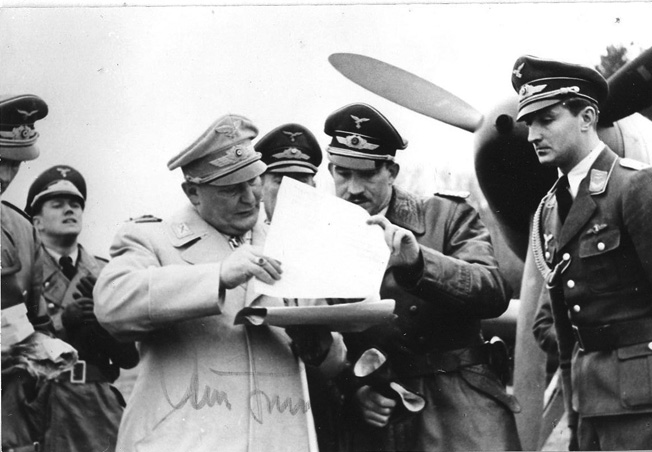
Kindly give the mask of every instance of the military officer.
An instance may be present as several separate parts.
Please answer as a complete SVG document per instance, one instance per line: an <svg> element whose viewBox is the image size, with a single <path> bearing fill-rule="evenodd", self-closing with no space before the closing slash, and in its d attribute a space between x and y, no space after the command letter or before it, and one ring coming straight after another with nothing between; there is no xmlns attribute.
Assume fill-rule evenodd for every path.
<svg viewBox="0 0 652 452"><path fill-rule="evenodd" d="M315 176L322 161L322 151L316 138L310 130L300 124L290 123L277 127L258 140L254 147L256 151L261 153L261 160L268 166L262 177L262 199L267 223L271 222L280 185L285 176L315 187ZM323 374L311 366L307 366L306 371L312 408L319 447L322 451L336 451L343 448L341 417L341 399L335 380L324 378ZM296 300L297 304L314 304L317 300ZM326 334L326 330L320 332ZM338 335L338 341L342 338Z"/></svg>
<svg viewBox="0 0 652 452"><path fill-rule="evenodd" d="M125 403L120 393L112 384L119 376L121 368L129 369L138 365L138 353L133 342L121 343L112 338L99 324L93 313L92 289L95 281L107 260L90 255L77 240L83 228L83 215L87 198L86 182L81 173L67 165L57 165L41 173L29 188L25 210L29 214L42 242L43 254L43 293L58 337L72 345L78 352L78 360L73 369L60 375L52 385L49 394L48 427L44 442L47 451L65 451L114 450L120 421Z"/></svg>
<svg viewBox="0 0 652 452"><path fill-rule="evenodd" d="M0 216L2 227L2 286L1 290L2 306L2 348L3 354L2 397L2 450L26 447L36 451L42 441L43 429L39 410L46 407L37 400L38 387L36 379L19 366L10 364L10 360L5 361L5 352L12 350L12 346L31 336L34 330L51 334L52 324L44 301L41 296L42 270L42 252L37 235L27 215L19 209L2 199ZM0 194L4 193L18 172L21 162L36 159L40 154L36 145L39 135L34 126L35 122L46 117L49 106L40 98L33 95L9 95L0 97ZM44 344L40 338L35 349Z"/></svg>
<svg viewBox="0 0 652 452"><path fill-rule="evenodd" d="M262 194L262 199L267 219L271 221L276 202L277 194L283 177L289 177L314 187L315 183L314 179L322 160L322 153L319 145L313 133L302 125L291 123L275 128L259 140L254 146L256 151L261 153L262 161L267 165L267 169L262 176L263 187Z"/></svg>
<svg viewBox="0 0 652 452"><path fill-rule="evenodd" d="M652 308L652 237L649 232L652 218L652 171L642 163L619 157L600 140L597 131L600 106L608 96L608 84L598 72L588 67L524 55L516 60L512 73L512 85L519 95L518 120L526 122L529 130L528 137L541 164L557 167L560 177L540 204L534 220L533 239L536 260L545 278L556 330L569 424L572 428L571 447L586 450L652 449Z"/></svg>
<svg viewBox="0 0 652 452"><path fill-rule="evenodd" d="M26 307L28 320L36 329L49 330L51 324L45 305L41 297L41 252L35 232L27 216L19 209L3 199L1 212L2 230L2 310L24 303ZM34 126L35 122L45 117L48 112L47 104L39 97L32 95L10 95L0 97L0 195L4 193L18 172L21 162L35 159L40 155L36 144L39 135ZM23 339L33 330L18 316L3 311L2 330L2 350Z"/></svg>
<svg viewBox="0 0 652 452"><path fill-rule="evenodd" d="M332 138L327 153L337 196L363 207L371 216L368 222L384 228L386 242L392 253L380 290L380 297L396 300L396 321L373 327L362 333L345 335L350 361L357 364L370 350L380 352L403 388L423 396L426 406L410 416L404 416L403 404L398 395L389 393L366 377L353 387L351 415L354 450L507 450L520 448L513 411L518 410L517 402L508 394L494 369L489 366L489 354L481 333L480 319L500 316L508 306L511 292L498 268L488 232L474 209L459 194L441 193L423 199L393 185L400 169L394 158L398 149L406 149L407 143L392 124L377 109L365 104L351 104L334 112L326 119L324 132Z"/></svg>
<svg viewBox="0 0 652 452"><path fill-rule="evenodd" d="M235 316L242 308L252 305L284 305L282 300L258 295L253 289L253 277L272 285L283 276L281 263L262 253L267 227L260 215L261 185L260 175L267 169L251 143L258 133L257 127L246 117L230 114L219 118L196 140L168 163L169 170L181 168L185 179L181 186L188 199L188 205L167 220L148 219L128 223L118 233L111 247L112 258L100 275L95 289L96 301L95 311L101 323L118 338L139 340L143 368L138 377L119 430L118 450L158 451L162 450L229 451L308 451L317 449L303 363L294 354L290 339L283 329L263 325L258 327L234 325ZM322 368L343 360L343 350L334 344L319 352L309 364Z"/></svg>

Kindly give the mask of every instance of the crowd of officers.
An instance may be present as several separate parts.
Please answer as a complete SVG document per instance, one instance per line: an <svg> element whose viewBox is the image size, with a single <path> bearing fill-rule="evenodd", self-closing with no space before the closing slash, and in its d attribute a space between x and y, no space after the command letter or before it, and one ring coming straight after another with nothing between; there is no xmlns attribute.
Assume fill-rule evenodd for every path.
<svg viewBox="0 0 652 452"><path fill-rule="evenodd" d="M321 326L274 327L234 325L234 316L245 306L325 305L356 300L284 300L255 293L253 279L271 284L283 278L283 263L262 251L284 176L311 185L324 157L315 134L298 123L283 124L258 139L259 129L245 116L229 114L219 118L197 139L168 162L169 170L181 169L187 205L164 219L146 216L124 223L112 242L109 261L90 255L78 241L88 194L83 176L71 166L59 164L42 173L29 188L24 211L2 200L2 448L9 451L173 451L256 450L266 451L467 450L520 450L515 418L520 404L506 389L505 351L499 341L487 342L482 334L480 320L499 316L507 309L512 292L498 267L487 228L462 194L447 192L419 197L394 185L400 168L394 156L408 144L389 120L371 105L356 103L338 109L325 118L324 133L331 139L324 151L337 196L368 211L368 224L382 228L391 255L378 296L397 300L393 319L358 333L338 333ZM561 178L542 201L533 230L534 252L547 285L541 296L536 335L548 350L559 351L573 449L649 449L652 445L652 349L652 242L646 228L652 192L652 173L640 164L616 156L597 137L598 106L606 98L607 84L597 72L585 67L527 56L515 63L511 81L519 95L519 113L541 163L559 168ZM3 193L23 162L38 157L36 123L47 115L47 103L33 94L0 97L0 179ZM113 384L122 370L139 366L138 376L127 404ZM560 197L564 176L570 184L569 201Z"/></svg>

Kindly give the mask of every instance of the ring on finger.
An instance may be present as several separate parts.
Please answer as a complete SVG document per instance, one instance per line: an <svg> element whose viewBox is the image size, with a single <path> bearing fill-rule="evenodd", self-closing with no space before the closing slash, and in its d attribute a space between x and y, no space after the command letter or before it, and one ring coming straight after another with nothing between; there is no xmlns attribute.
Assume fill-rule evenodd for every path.
<svg viewBox="0 0 652 452"><path fill-rule="evenodd" d="M256 260L256 264L260 266L264 266L267 262L264 258L261 257Z"/></svg>

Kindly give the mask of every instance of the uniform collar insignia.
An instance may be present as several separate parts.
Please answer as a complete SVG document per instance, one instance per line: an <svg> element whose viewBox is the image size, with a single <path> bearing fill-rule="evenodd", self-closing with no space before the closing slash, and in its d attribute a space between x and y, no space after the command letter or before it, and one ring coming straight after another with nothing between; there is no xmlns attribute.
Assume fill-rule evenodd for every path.
<svg viewBox="0 0 652 452"><path fill-rule="evenodd" d="M592 193L601 192L605 189L608 179L609 172L595 169L591 169L590 176L590 180L589 191Z"/></svg>
<svg viewBox="0 0 652 452"><path fill-rule="evenodd" d="M365 122L370 120L367 118L360 118L353 115L351 115L351 118L355 121L357 130L358 129L361 129L361 125L364 121Z"/></svg>
<svg viewBox="0 0 652 452"><path fill-rule="evenodd" d="M546 88L547 84L535 85L526 84L521 87L521 88L519 92L520 99L524 99L538 93L542 91Z"/></svg>
<svg viewBox="0 0 652 452"><path fill-rule="evenodd" d="M547 248L548 250L550 241L553 239L553 234L548 234L544 233L543 235L544 241L544 246L546 250Z"/></svg>
<svg viewBox="0 0 652 452"><path fill-rule="evenodd" d="M193 234L191 230L185 222L181 222L183 223L178 223L173 226L173 229L177 238L182 239L189 236Z"/></svg>
<svg viewBox="0 0 652 452"><path fill-rule="evenodd" d="M301 135L304 133L302 132L297 132L283 131L284 134L288 136L288 137L291 142L295 142L296 141L296 137Z"/></svg>

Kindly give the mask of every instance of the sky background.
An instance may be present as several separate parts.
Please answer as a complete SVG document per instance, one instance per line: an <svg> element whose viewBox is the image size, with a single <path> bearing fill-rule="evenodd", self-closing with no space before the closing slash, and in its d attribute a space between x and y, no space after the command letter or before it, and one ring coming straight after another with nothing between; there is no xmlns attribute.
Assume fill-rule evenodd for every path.
<svg viewBox="0 0 652 452"><path fill-rule="evenodd" d="M59 7L31 8L3 6L0 10L0 84L3 94L37 94L49 104L49 115L36 124L42 156L25 164L3 198L23 207L29 185L42 171L56 164L68 164L81 171L88 183L88 198L81 242L94 253L107 257L110 243L119 225L131 217L150 214L164 217L186 202L180 187L182 173L167 171L166 163L199 136L218 117L229 112L251 118L263 134L283 123L297 122L310 128L324 147L330 140L323 132L324 119L333 111L352 102L368 102L384 113L410 143L397 157L405 176L422 167L419 181L398 179L426 194L439 187L453 173L473 173L473 135L406 109L377 96L347 80L327 62L331 53L350 52L371 56L414 73L457 95L482 113L513 93L509 80L514 59L525 53L595 66L609 44L627 46L631 58L652 45L652 3L489 3L410 5L364 5L161 7ZM326 171L320 172L319 185L326 190L332 184Z"/></svg>

